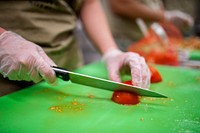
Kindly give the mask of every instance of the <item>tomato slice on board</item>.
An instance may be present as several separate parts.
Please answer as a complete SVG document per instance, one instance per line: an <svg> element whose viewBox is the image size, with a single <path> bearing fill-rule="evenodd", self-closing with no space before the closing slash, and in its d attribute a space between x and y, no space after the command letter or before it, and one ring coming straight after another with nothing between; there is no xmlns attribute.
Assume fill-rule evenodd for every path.
<svg viewBox="0 0 200 133"><path fill-rule="evenodd" d="M112 101L114 101L116 103L126 105L134 105L139 103L140 102L139 97L138 95L131 92L126 91L122 91L118 90L119 91L114 91L113 95L112 96Z"/></svg>
<svg viewBox="0 0 200 133"><path fill-rule="evenodd" d="M163 81L162 80L162 78L160 74L156 68L152 66L148 65L150 66L148 66L151 72L151 83L155 83Z"/></svg>
<svg viewBox="0 0 200 133"><path fill-rule="evenodd" d="M114 92L111 99L113 101L116 103L124 105L134 105L139 103L140 102L139 95L136 94L132 92L117 90L119 91L114 91ZM132 84L131 80L129 80L122 83L126 84L131 85L132 85Z"/></svg>

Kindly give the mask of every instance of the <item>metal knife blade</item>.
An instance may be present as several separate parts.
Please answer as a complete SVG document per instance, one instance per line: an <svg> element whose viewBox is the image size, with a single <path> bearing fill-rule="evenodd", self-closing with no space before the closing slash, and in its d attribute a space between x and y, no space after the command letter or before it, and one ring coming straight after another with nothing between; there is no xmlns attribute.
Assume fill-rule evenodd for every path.
<svg viewBox="0 0 200 133"><path fill-rule="evenodd" d="M153 97L166 98L168 97L164 95L150 90L144 89L140 87L134 86L129 85L104 79L91 76L82 74L69 71L65 69L58 67L54 67L54 66L52 67L56 74L56 76L66 81L71 80L71 82L88 86L94 87L99 89L103 89L112 91L121 90L133 92L139 95L144 96Z"/></svg>

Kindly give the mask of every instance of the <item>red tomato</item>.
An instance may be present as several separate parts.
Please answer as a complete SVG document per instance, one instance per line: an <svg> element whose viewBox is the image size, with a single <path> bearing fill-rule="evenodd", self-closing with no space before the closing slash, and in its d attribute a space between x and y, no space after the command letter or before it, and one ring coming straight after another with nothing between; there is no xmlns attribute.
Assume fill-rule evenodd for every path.
<svg viewBox="0 0 200 133"><path fill-rule="evenodd" d="M118 90L120 91L114 91L114 92L112 96L112 101L114 101L116 103L126 105L134 105L139 103L139 97L138 95L131 92L126 91L122 91Z"/></svg>
<svg viewBox="0 0 200 133"><path fill-rule="evenodd" d="M162 78L160 74L157 69L152 66L149 66L149 68L151 72L151 83L155 83L163 81L162 80Z"/></svg>
<svg viewBox="0 0 200 133"><path fill-rule="evenodd" d="M177 66L179 65L177 55L174 51L166 50L168 51L160 51L152 50L146 57L147 62L149 62L153 63L158 64L168 65Z"/></svg>
<svg viewBox="0 0 200 133"><path fill-rule="evenodd" d="M119 91L114 91L114 92L111 99L116 103L126 105L134 105L139 103L139 96L136 94L131 92L118 90ZM130 80L123 82L125 84L132 85L132 81Z"/></svg>
<svg viewBox="0 0 200 133"><path fill-rule="evenodd" d="M129 81L125 81L123 82L124 84L133 85L131 80L127 80Z"/></svg>

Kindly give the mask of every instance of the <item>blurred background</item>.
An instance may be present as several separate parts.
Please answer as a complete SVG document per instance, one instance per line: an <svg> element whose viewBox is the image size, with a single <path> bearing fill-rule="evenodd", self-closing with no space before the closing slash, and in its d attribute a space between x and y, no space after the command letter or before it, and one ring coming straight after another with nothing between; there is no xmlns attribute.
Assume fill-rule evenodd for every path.
<svg viewBox="0 0 200 133"><path fill-rule="evenodd" d="M199 40L200 32L200 16L198 15L200 11L199 7L200 3L198 0L141 0L101 0L102 6L108 20L109 25L115 40L119 48L124 51L136 52L145 57L146 61L149 63L154 63L163 65L182 66L188 67L199 68L200 64L199 62L200 58L200 38ZM82 26L81 22L78 23L75 33L79 41L80 46L83 52L84 64L90 63L96 60L100 60L101 58L100 54L96 50L91 43L86 34Z"/></svg>

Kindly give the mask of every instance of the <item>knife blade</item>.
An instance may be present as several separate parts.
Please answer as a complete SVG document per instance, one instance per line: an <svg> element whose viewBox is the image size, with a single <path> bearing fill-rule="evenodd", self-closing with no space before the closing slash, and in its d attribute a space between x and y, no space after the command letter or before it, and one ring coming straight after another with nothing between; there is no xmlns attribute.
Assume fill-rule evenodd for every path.
<svg viewBox="0 0 200 133"><path fill-rule="evenodd" d="M150 90L145 89L140 87L134 86L129 85L105 79L91 76L78 73L66 70L66 69L58 67L53 66L52 68L55 72L57 77L63 79L64 81L68 81L69 80L73 83L81 84L84 85L94 87L99 89L103 89L112 91L121 90L133 92L137 94L142 96L153 97L163 98L167 98L168 97L164 95Z"/></svg>

